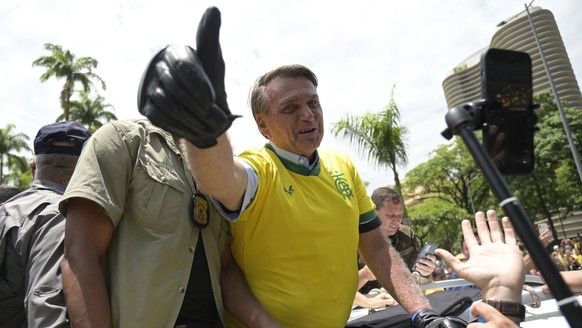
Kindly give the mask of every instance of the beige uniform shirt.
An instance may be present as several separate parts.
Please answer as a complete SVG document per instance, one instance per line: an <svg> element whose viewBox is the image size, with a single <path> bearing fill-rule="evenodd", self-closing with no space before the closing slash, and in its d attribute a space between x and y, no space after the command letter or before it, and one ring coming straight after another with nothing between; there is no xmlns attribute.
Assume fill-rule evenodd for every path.
<svg viewBox="0 0 582 328"><path fill-rule="evenodd" d="M195 188L193 180L170 134L154 126L146 120L134 121L117 121L101 127L85 145L79 162L61 203L61 211L66 214L66 200L75 197L82 197L100 204L111 219L115 228L103 265L109 288L113 323L114 327L172 327L179 313L186 289L200 231L192 223L192 198ZM209 199L210 214L209 226L201 231L210 273L213 292L219 315L223 319L223 306L220 289L220 255L227 241L228 226Z"/></svg>

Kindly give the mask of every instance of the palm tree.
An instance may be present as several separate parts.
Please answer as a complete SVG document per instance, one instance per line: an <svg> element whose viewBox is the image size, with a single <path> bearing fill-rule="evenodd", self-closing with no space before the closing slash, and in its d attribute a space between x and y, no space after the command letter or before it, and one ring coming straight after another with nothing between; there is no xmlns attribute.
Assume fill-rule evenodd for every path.
<svg viewBox="0 0 582 328"><path fill-rule="evenodd" d="M16 165L19 167L27 167L26 159L15 154L23 149L24 150L30 150L28 143L29 137L23 133L14 133L15 124L9 124L4 128L0 128L0 184L4 183L3 175L4 167L13 167Z"/></svg>
<svg viewBox="0 0 582 328"><path fill-rule="evenodd" d="M40 76L40 81L45 82L53 76L58 79L64 78L65 82L60 97L61 107L63 108L64 114L63 118L68 121L69 117L70 100L73 94L76 83L81 83L84 91L89 91L92 84L92 79L99 81L103 90L107 89L104 81L96 74L92 70L98 66L98 61L90 57L82 57L78 58L68 50L63 50L60 45L56 45L49 43L45 43L44 48L52 53L50 56L42 56L33 61L32 66L38 66L45 67L46 71Z"/></svg>
<svg viewBox="0 0 582 328"><path fill-rule="evenodd" d="M92 133L94 132L105 123L114 120L118 120L115 114L105 109L111 107L109 108L115 109L112 105L104 102L105 98L99 95L92 99L87 91L81 90L79 93L81 100L70 100L70 119L84 125ZM64 120L64 114L61 114L57 119L57 121Z"/></svg>
<svg viewBox="0 0 582 328"><path fill-rule="evenodd" d="M394 174L395 188L398 193L402 196L401 185L398 173L397 168L405 166L408 161L406 139L408 131L405 126L400 126L400 110L394 99L394 91L395 87L393 87L391 93L389 104L379 113L367 113L362 116L353 116L349 115L332 125L332 132L335 136L348 140L351 144L356 146L357 150L376 166L388 166ZM407 216L406 209L404 206L405 216Z"/></svg>

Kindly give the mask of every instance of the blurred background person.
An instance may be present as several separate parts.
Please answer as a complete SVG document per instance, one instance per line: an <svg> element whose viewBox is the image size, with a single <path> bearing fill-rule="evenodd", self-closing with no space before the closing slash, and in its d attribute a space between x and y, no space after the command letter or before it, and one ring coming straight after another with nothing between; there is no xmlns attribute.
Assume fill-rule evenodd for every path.
<svg viewBox="0 0 582 328"><path fill-rule="evenodd" d="M68 326L61 276L59 266L63 256L65 220L59 211L57 206L68 184L85 141L90 137L89 131L80 124L72 122L59 122L44 126L39 130L34 142L36 169L33 182L29 188L7 201L0 209L0 327L57 327Z"/></svg>

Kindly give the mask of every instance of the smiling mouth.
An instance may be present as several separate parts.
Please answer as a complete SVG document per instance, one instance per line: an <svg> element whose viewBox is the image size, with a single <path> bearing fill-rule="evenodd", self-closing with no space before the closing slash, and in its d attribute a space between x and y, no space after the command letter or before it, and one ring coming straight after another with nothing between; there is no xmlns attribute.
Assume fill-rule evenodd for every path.
<svg viewBox="0 0 582 328"><path fill-rule="evenodd" d="M306 130L304 130L300 131L299 134L306 134L311 133L317 130L314 128Z"/></svg>

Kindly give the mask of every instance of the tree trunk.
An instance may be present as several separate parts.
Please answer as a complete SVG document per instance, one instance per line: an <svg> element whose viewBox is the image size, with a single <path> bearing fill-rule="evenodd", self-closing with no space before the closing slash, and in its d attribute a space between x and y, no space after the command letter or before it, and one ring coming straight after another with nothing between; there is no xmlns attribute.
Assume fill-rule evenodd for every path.
<svg viewBox="0 0 582 328"><path fill-rule="evenodd" d="M536 184L536 192L540 205L541 208L544 215L547 219L549 228L551 233L554 240L558 240L558 237L557 232L553 223L551 211L550 213L549 209L548 209L543 197L543 193L540 189L539 185Z"/></svg>
<svg viewBox="0 0 582 328"><path fill-rule="evenodd" d="M4 158L3 154L0 154L0 184L3 184L3 171L4 163L3 158Z"/></svg>
<svg viewBox="0 0 582 328"><path fill-rule="evenodd" d="M405 201L402 193L400 179L399 181L399 176L395 167L392 167L393 175L394 173L395 189L396 191L400 196L402 200L403 212L403 218L409 219L407 212Z"/></svg>

